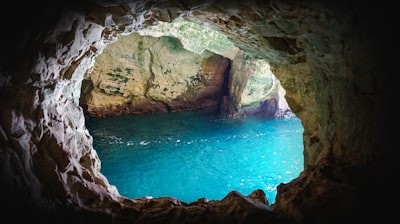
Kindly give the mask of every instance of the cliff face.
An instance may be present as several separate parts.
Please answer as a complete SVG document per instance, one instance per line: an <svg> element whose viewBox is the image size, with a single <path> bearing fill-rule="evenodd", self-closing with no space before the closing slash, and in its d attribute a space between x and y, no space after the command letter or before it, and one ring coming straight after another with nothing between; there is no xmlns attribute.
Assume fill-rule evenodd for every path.
<svg viewBox="0 0 400 224"><path fill-rule="evenodd" d="M141 36L137 34L132 34L125 36L121 36L118 41L109 45L102 54L97 57L93 70L87 73L83 83L81 95L81 104L89 116L99 117L134 114L170 112L184 110L211 109L217 110L223 95L227 88L225 81L229 72L230 59L208 52L197 54L184 49L178 39L170 37L153 38L148 36Z"/></svg>
<svg viewBox="0 0 400 224"><path fill-rule="evenodd" d="M147 35L142 35L135 33L118 37L118 41L108 45L100 55L95 58L95 64L84 76L80 99L80 103L86 115L93 117L103 117L130 114L160 113L186 110L212 109L233 117L256 115L271 118L291 115L290 109L285 100L285 92L279 81L271 72L270 67L266 61L256 59L238 49L221 34L196 24L182 21L174 21L170 27L162 24L146 31ZM151 37L151 33L161 37ZM219 52L223 55L217 54L213 51Z"/></svg>
<svg viewBox="0 0 400 224"><path fill-rule="evenodd" d="M165 222L211 223L221 222L244 223L287 223L333 223L363 219L364 215L386 221L393 216L392 209L381 207L387 197L395 193L391 184L382 185L394 174L395 154L391 144L394 134L391 130L393 114L391 96L394 90L390 85L391 59L382 59L390 52L385 44L395 36L381 28L381 24L391 24L391 8L380 4L354 3L332 4L304 1L241 2L237 1L190 2L174 1L132 1L126 0L110 4L105 1L94 1L58 4L44 4L39 2L37 13L27 13L19 16L29 24L10 23L3 29L10 32L3 46L0 75L0 139L1 189L6 216L19 222L22 218L11 214L23 212L30 220L59 222L140 223ZM254 102L246 95L251 87L242 85L251 81L248 71L254 71L257 63L241 63L236 59L247 56L268 61L272 72L286 91L286 99L293 112L302 120L304 128L304 142L305 170L297 179L279 186L275 205L268 205L262 192L256 189L251 195L244 196L232 191L224 200L208 202L202 199L187 205L174 198L144 198L135 200L122 197L100 172L101 163L92 145L92 139L85 126L83 104L89 112L102 116L108 113L107 106L116 116L126 110L134 113L136 107L118 107L122 104L139 103L138 110L153 111L147 105L149 98L156 99L159 111L168 110L164 102L171 102L171 108L182 108L182 102L198 102L212 94L214 98L203 105L216 105L218 100L222 100L224 111L247 114L245 107ZM216 29L225 34L240 51L227 53L225 58L207 53L193 56L198 65L186 67L189 72L173 78L162 76L166 69L134 76L129 67L107 67L103 79L94 79L100 75L95 59L122 36L155 25L157 21L170 22L177 17ZM175 96L169 84L190 79L199 72L206 76L208 71L218 71L208 84L210 89L205 92L193 92L183 99ZM150 53L165 50L165 54L175 54L157 43L167 40L160 38L148 40L156 45L140 57L145 65L152 58ZM89 89L119 96L117 103L108 101L102 105ZM232 59L227 94L223 96L215 89L220 88L228 63ZM180 61L179 57L169 60L156 62L157 66L167 68L169 63ZM155 81L155 88L149 88L149 80ZM189 86L173 85L181 91ZM150 69L153 67L136 67L132 69ZM386 113L382 116L383 107Z"/></svg>

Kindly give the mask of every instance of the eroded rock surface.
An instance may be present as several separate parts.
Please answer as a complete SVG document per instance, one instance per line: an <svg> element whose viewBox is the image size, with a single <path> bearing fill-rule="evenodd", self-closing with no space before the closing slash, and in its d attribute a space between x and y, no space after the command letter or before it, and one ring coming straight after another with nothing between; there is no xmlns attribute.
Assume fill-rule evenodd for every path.
<svg viewBox="0 0 400 224"><path fill-rule="evenodd" d="M84 109L85 114L92 117L102 117L132 114L147 114L206 109L219 110L224 114L233 117L240 117L254 115L270 118L290 116L291 111L285 100L285 91L278 80L271 71L268 62L264 60L258 60L245 53L230 46L226 50L222 47L214 47L217 52L222 51L223 55L219 55L206 49L198 50L208 44L204 42L191 43L189 50L184 47L181 42L187 43L188 39L177 39L161 28L157 28L162 31L147 31L148 34L160 35L160 37L144 36L134 33L129 35L121 36L118 41L108 45L104 50L102 54L96 57L96 61L93 68L86 72L82 85L80 104ZM198 30L184 30L190 25L183 24L178 29L190 33L186 34L181 31L180 38L191 38L194 42L198 38L207 40L207 35L212 40L219 34L211 33L202 34L198 32L192 33ZM231 48L235 49L235 55L232 52Z"/></svg>
<svg viewBox="0 0 400 224"><path fill-rule="evenodd" d="M209 2L187 1L115 1L111 2L94 0L89 2L25 3L10 3L7 9L36 8L25 12L15 12L16 21L2 13L4 23L0 83L0 160L1 186L4 219L20 222L27 220L38 222L67 223L174 223L179 222L196 223L284 223L288 219L296 223L323 223L358 222L365 219L386 222L393 219L395 213L386 200L396 195L395 184L388 183L395 175L397 154L392 144L395 137L391 129L394 115L392 96L397 88L389 88L391 71L390 66L396 63L391 58L393 38L394 7L379 2L343 3L325 3L313 1L215 1ZM232 193L225 199L205 206L200 202L190 205L181 204L175 199L157 199L150 202L150 208L143 207L141 201L122 197L100 172L101 163L92 145L92 139L84 124L84 111L79 105L82 82L87 69L94 65L95 59L107 45L116 41L121 34L127 34L155 24L158 20L169 22L178 17L212 27L226 34L242 52L270 62L271 70L285 87L288 104L304 124L305 170L298 178L279 187L276 203L270 206L253 199ZM229 90L238 93L246 87L238 84L247 78L236 73L230 80L237 87ZM112 82L97 86L123 95L122 81L117 85ZM234 111L241 99L230 97L223 100L228 111ZM242 71L252 66L232 63L232 71ZM160 97L163 90L158 87L152 96ZM382 28L383 23L392 29Z"/></svg>
<svg viewBox="0 0 400 224"><path fill-rule="evenodd" d="M230 60L214 53L205 51L201 54L197 54L184 49L178 39L164 36L157 38L135 34L126 36L121 36L118 42L109 45L102 54L97 57L93 70L87 73L83 83L81 99L81 104L89 116L102 117L129 114L143 114L205 109L218 109L224 93L226 94L227 85L224 81L228 79Z"/></svg>

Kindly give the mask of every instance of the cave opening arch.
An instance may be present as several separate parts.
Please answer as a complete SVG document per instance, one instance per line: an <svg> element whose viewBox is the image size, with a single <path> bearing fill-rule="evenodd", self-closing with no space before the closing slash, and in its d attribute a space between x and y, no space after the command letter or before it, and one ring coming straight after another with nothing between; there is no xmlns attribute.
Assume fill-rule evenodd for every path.
<svg viewBox="0 0 400 224"><path fill-rule="evenodd" d="M100 55L96 57L94 68L85 74L80 103L88 118L103 118L111 116L151 114L200 110L216 111L226 117L236 118L254 116L270 119L289 118L294 116L289 108L285 99L285 92L280 83L272 73L266 60L256 59L242 52L225 37L209 28L181 20L175 20L167 24L160 23L150 29L120 36L118 40L108 45ZM112 152L124 142L130 142L125 148L132 147L136 152L141 148L134 144L135 140L118 131L113 132L107 128L103 127L104 132L115 137L114 147L97 144L101 156L108 155L103 162L110 178L124 189L125 195L134 195L142 197L150 193L144 191L143 187L132 176L132 187L128 187L116 176L120 175L129 180L131 172L127 171L127 176L123 175L124 170L132 170L128 166L114 173L110 167L111 156L102 149L107 147ZM302 169L303 159L294 159L290 149L280 162L271 161L271 163L285 163L291 161L292 165L284 166L287 170L280 172L277 168L265 172L270 173L270 183L264 185L261 177L266 175L248 174L244 175L251 185L258 183L266 192L269 204L275 201L274 194L276 187L273 180L277 178L282 182L290 181L286 178ZM97 125L93 124L96 141L107 142ZM155 142L170 142L160 137L158 140L142 141L151 145ZM259 150L255 138L253 146L254 154ZM266 163L256 159L249 151L248 155L257 163ZM166 147L167 143L158 145L157 152ZM154 178L150 180L142 180L143 185L148 185ZM246 190L242 183L234 188ZM179 189L175 184L161 182L166 186L174 186ZM280 155L285 150L279 150L271 154ZM220 177L231 185L234 181ZM295 146L283 145L276 147L290 148ZM265 149L277 146L268 145L265 141ZM174 190L165 189L161 192L174 192ZM173 195L189 195L194 193L181 194L177 192ZM196 160L189 167L197 167ZM143 195L134 194L135 191L144 192ZM193 147L200 146L195 139ZM141 156L132 154L129 158L137 156L145 161ZM187 185L195 182L189 178ZM231 189L226 188L224 197ZM233 171L228 176L237 176ZM187 197L178 200L193 200ZM122 149L115 152L131 151ZM162 181L164 176L160 176L158 181ZM188 174L183 174L182 179L186 178ZM229 139L237 136L225 136ZM165 172L154 167L160 173ZM275 177L273 173L282 173ZM135 186L138 190L129 190ZM149 140L154 137L149 133ZM180 161L169 161L176 164ZM121 131L123 128L113 128ZM198 170L208 170L198 167ZM178 174L181 168L176 168ZM136 175L137 179L143 175ZM266 135L265 131L259 134ZM147 126L141 122L141 126ZM156 130L160 127L152 127ZM131 130L137 130L132 126Z"/></svg>
<svg viewBox="0 0 400 224"><path fill-rule="evenodd" d="M117 41L118 35L138 30L150 21L161 18L154 17L156 10L159 14L168 9L162 8L144 10L145 5L133 4L130 10L115 6L91 8L85 15L68 11L49 35L45 35L39 44L36 62L30 61L33 67L27 75L31 75L35 78L28 78L26 83L30 86L17 94L33 96L31 109L38 112L39 116L36 121L38 129L43 129L42 135L32 137L37 139L37 146L33 148L33 161L20 168L29 174L27 180L38 185L37 196L40 200L31 200L28 204L33 204L40 207L44 204L63 204L64 200L69 201L67 207L77 205L90 209L95 209L109 205L118 212L115 204L125 207L129 207L129 203L119 195L114 187L108 184L107 179L99 172L100 162L92 147L92 139L85 126L82 108L78 107L80 96L80 88L84 72L94 64L94 58L101 53L107 44ZM292 44L292 39L273 40L280 46L271 59L279 55L281 51L293 51L293 49L285 47L287 41ZM41 198L42 192L53 192L49 195L57 195L64 199L59 202L49 202L46 198ZM19 112L11 111L11 117L15 120L24 120L25 114ZM45 170L55 170L55 173L49 173ZM247 48L254 51L254 45ZM26 148L26 145L21 144L20 148ZM247 46L239 39L243 47ZM280 71L278 65L275 71ZM296 97L291 100L296 103ZM283 69L282 74L288 72ZM35 173L29 172L36 169ZM27 131L24 127L21 131ZM130 209L135 210L134 206Z"/></svg>
<svg viewBox="0 0 400 224"><path fill-rule="evenodd" d="M66 69L64 76L71 76L71 80L74 80L73 86L79 87L79 82L83 75L83 71L89 67L93 67L95 62L94 58L102 52L107 45L118 41L118 35L126 35L136 30L141 30L145 23L152 20L151 16L155 15L154 11L148 11L144 10L140 13L136 14L136 18L132 18L132 14L128 13L126 17L119 15L104 13L102 18L105 19L94 23L91 22L87 23L80 19L72 23L62 26L57 38L57 40L66 40L62 36L71 35L70 32L75 32L75 39L71 46L71 50L64 53L74 58L73 54L85 52L92 56L85 58L83 57L79 58L79 63L71 61L74 66ZM312 109L315 102L308 99L314 97L313 93L311 89L308 64L305 60L304 51L294 38L278 37L267 38L268 44L263 46L268 50L263 51L255 46L246 44L243 40L239 40L239 45L257 58L268 58L274 66L274 74L283 74L283 79L291 93L286 93L286 97L294 107L293 113L305 113L304 107L308 106L308 114ZM309 95L300 97L291 97L292 94L299 95L298 86L302 82L308 82ZM115 187L106 185L106 190L112 192L112 197L120 197ZM88 43L86 50L82 50L74 49L74 46L80 47L74 43L86 43ZM303 79L289 79L291 73L296 73L298 78L301 75ZM75 104L79 99L78 93L72 93L74 97ZM205 25L199 21L194 16L194 22ZM208 26L216 21L207 21ZM143 20L143 17L150 16L147 20ZM260 41L265 41L266 37L262 37ZM102 174L99 174L98 178L103 179ZM174 15L178 17L186 13ZM97 41L88 40L93 37ZM209 16L206 10L204 16ZM125 21L131 19L131 24ZM230 35L237 35L232 33L227 33ZM118 22L116 18L122 19ZM106 179L101 181L107 183ZM304 135L307 137L307 130ZM310 101L312 105L307 105ZM236 81L241 82L240 78ZM279 58L283 58L281 62ZM148 23L147 26L152 26ZM61 29L71 30L66 31ZM62 45L67 43L60 43ZM98 25L104 23L103 25Z"/></svg>

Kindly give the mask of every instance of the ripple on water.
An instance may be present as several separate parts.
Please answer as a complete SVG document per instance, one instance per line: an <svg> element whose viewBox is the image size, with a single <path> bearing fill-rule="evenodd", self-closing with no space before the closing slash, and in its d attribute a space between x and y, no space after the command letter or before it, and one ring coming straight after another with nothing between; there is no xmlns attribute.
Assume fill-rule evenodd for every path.
<svg viewBox="0 0 400 224"><path fill-rule="evenodd" d="M212 112L202 111L149 115L135 115L107 118L91 118L87 120L87 126L94 140L94 147L98 153L102 163L101 171L108 179L110 183L116 186L122 195L132 198L147 196L159 197L164 196L171 196L187 202L191 202L203 197L213 200L220 200L233 190L246 195L257 189L263 189L270 203L274 203L276 195L276 187L281 183L288 182L299 175L303 168L303 128L299 119L294 116L286 119L266 120L252 117L236 119L222 118Z"/></svg>

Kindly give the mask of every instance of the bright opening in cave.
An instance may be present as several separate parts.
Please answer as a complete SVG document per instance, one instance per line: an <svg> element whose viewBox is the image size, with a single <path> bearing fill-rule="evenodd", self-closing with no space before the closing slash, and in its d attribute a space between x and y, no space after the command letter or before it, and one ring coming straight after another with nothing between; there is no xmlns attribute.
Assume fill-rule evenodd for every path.
<svg viewBox="0 0 400 224"><path fill-rule="evenodd" d="M233 190L246 195L257 189L263 189L270 204L275 202L276 188L279 184L289 182L303 170L303 128L299 119L292 113L284 98L285 92L279 81L273 74L266 60L247 58L237 59L240 50L222 34L209 28L178 19L172 23L159 22L157 26L147 28L135 33L120 37L118 41L107 46L103 53L96 58L96 62L92 70L88 71L82 84L81 104L87 115L86 125L94 139L94 149L98 152L102 165L101 171L118 190L121 195L131 198L137 198L145 196L159 197L170 196L186 202L192 202L204 197L210 200L220 200ZM221 105L226 94L236 94L235 90L228 84L233 82L242 83L242 78L232 75L232 69L237 69L237 73L248 72L248 78L240 93L240 100L237 104L237 116L229 117L221 114ZM222 71L220 65L233 60L241 61L231 66L226 65ZM207 90L211 83L221 83ZM247 71L247 64L255 65ZM207 69L208 76L201 75Z"/></svg>

